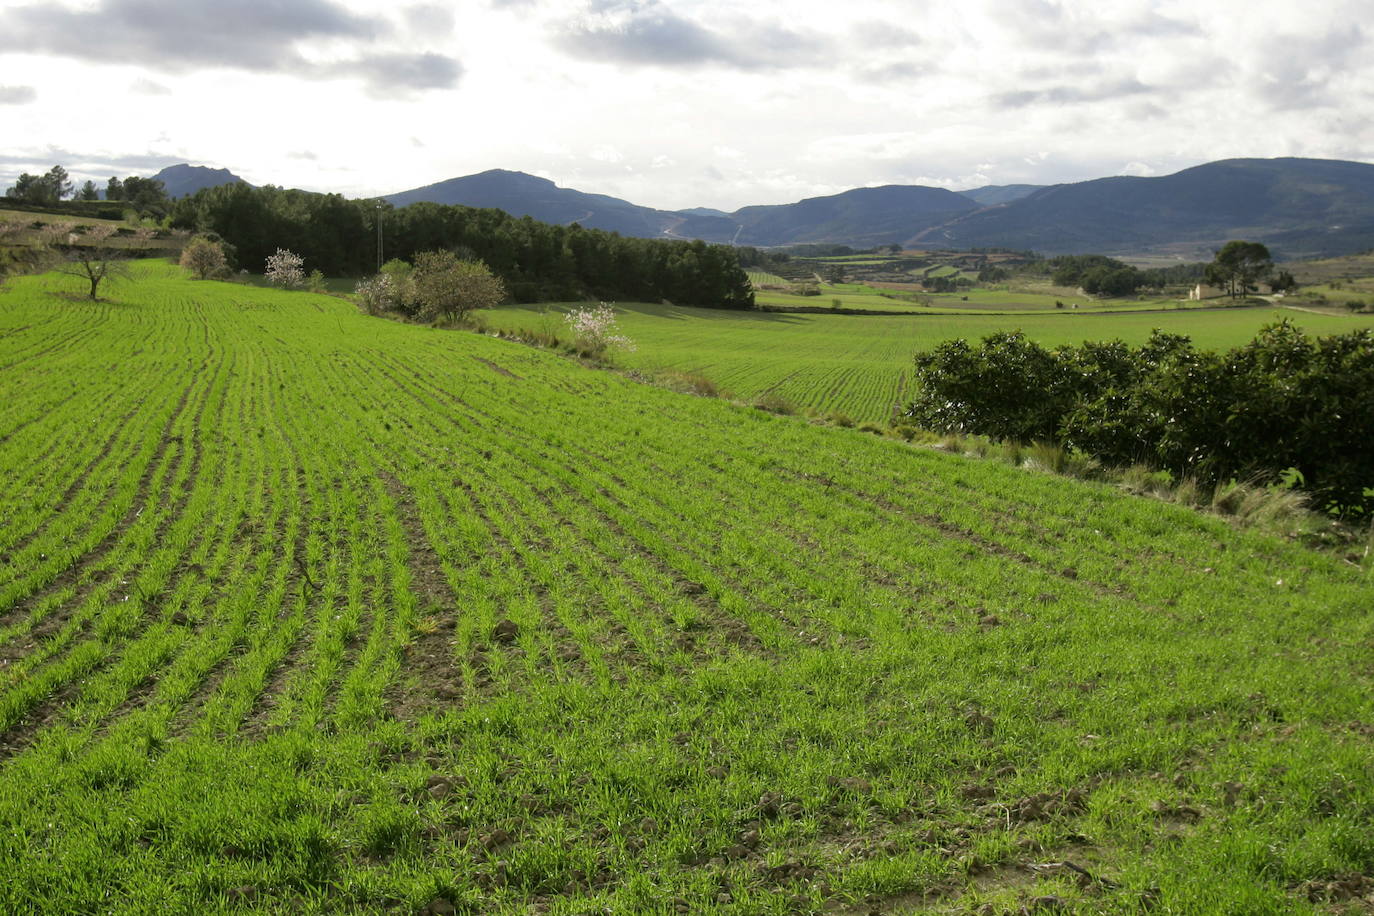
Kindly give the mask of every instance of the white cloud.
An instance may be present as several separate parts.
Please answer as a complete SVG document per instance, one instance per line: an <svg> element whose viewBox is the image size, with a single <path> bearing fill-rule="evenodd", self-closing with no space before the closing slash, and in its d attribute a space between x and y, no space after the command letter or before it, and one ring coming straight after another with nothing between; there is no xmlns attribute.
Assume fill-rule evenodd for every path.
<svg viewBox="0 0 1374 916"><path fill-rule="evenodd" d="M31 86L22 85L18 86L0 86L0 105L25 105L35 102L38 96L35 88Z"/></svg>
<svg viewBox="0 0 1374 916"><path fill-rule="evenodd" d="M544 174L561 184L667 208L778 203L865 185L914 182L958 189L976 184L1051 183L1119 173L1160 174L1218 158L1281 155L1374 159L1374 49L1361 0L1212 0L930 0L918 13L900 0L761 0L746 7L724 0L488 0L455 7L428 0L393 7L374 0L303 0L266 9L245 0L188 0L153 18L136 15L144 0L86 0L79 6L0 0L0 69L24 75L23 84L0 89L7 130L0 132L0 182L55 162L126 175L139 155L153 172L166 156L232 168L248 180L359 194L390 192L496 167ZM317 161L291 156L305 149L349 172L346 187ZM92 105L92 86L110 88Z"/></svg>

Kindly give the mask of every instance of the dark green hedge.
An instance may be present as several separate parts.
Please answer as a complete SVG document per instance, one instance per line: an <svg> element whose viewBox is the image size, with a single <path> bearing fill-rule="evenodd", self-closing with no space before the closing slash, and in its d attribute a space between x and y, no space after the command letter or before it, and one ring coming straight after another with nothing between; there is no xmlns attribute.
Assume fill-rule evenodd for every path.
<svg viewBox="0 0 1374 916"><path fill-rule="evenodd" d="M1157 333L1138 349L1117 341L1046 349L1017 332L985 336L980 347L955 339L915 358L916 397L904 413L917 424L939 431L976 433L999 439L1053 441L1111 463L1143 462L1211 482L1235 478L1275 481L1288 469L1297 469L1302 484L1326 510L1346 514L1374 511L1374 332L1367 330L1313 339L1286 321L1263 328L1253 342L1225 353L1198 351L1186 337Z"/></svg>

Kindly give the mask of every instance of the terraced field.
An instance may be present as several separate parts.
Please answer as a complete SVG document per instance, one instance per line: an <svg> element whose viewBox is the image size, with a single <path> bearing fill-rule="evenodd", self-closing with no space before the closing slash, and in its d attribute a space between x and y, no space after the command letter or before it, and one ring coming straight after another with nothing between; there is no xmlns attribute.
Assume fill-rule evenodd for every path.
<svg viewBox="0 0 1374 916"><path fill-rule="evenodd" d="M726 311L633 303L617 304L621 328L637 345L636 352L617 354L614 361L629 368L699 373L743 400L773 394L797 406L843 413L858 421L887 421L894 407L903 404L913 354L955 336L975 340L995 331L1019 329L1045 345L1117 338L1136 344L1143 343L1155 328L1191 336L1198 346L1218 349L1238 346L1253 338L1260 327L1286 317L1312 334L1333 334L1374 325L1374 315L1320 315L1292 309L1251 308L1158 312L1013 314L847 315ZM561 314L576 304L546 306L508 306L482 313L490 327L567 333Z"/></svg>
<svg viewBox="0 0 1374 916"><path fill-rule="evenodd" d="M1353 905L1374 887L1374 625L1369 574L1347 560L1229 529L1221 521L1111 490L648 387L513 343L366 318L338 298L185 280L151 263L99 305L68 297L64 279L22 279L0 296L0 894L1 912L882 913L977 911L1316 913Z"/></svg>

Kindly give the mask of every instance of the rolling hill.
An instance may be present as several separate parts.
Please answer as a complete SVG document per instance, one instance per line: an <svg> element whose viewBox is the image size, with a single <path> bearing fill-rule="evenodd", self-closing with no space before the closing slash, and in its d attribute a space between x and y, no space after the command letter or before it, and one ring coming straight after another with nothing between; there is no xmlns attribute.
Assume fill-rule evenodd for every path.
<svg viewBox="0 0 1374 916"><path fill-rule="evenodd" d="M1293 258L1348 253L1374 246L1374 165L1341 161L1287 158L1283 159L1237 159L1211 163L1159 178L1118 177L1040 188L1022 199L977 211L921 233L910 242L961 247L999 246L1032 249L1049 254L1091 252L1114 254L1170 253L1204 259L1228 239L1243 238L1266 242L1282 257Z"/></svg>
<svg viewBox="0 0 1374 916"><path fill-rule="evenodd" d="M969 198L984 207L1008 203L1025 197L1045 186L1025 184L1015 184L999 186L989 186L957 192Z"/></svg>
<svg viewBox="0 0 1374 916"><path fill-rule="evenodd" d="M1094 251L1121 255L1146 254L1204 257L1229 238L1249 238L1265 242L1287 258L1350 253L1374 246L1374 165L1345 161L1286 158L1225 160L1154 178L1116 177L1045 187L1029 185L989 186L959 193L937 188L894 185L857 189L782 205L748 206L731 213L704 208L665 212L620 199L556 186L552 181L518 172L494 170L388 196L397 207L422 200L502 209L513 214L558 224L575 223L641 237L698 238L712 242L775 246L803 243L938 245L942 247L1007 247L1053 254Z"/></svg>
<svg viewBox="0 0 1374 916"><path fill-rule="evenodd" d="M926 228L943 224L953 218L976 209L978 204L960 194L940 188L889 185L881 187L855 189L831 196L812 198L788 205L745 207L731 216L742 228L738 242L762 246L830 242L869 246L901 242Z"/></svg>
<svg viewBox="0 0 1374 916"><path fill-rule="evenodd" d="M729 214L708 208L666 211L643 207L614 197L558 187L553 181L524 173L496 169L389 195L385 199L399 207L422 201L501 209L511 214L563 225L570 223L641 237L697 238L712 242L773 246L809 242L841 242L855 244L880 244L898 241L977 207L974 201L945 189L905 186L855 189L831 196L812 198L786 205L750 206Z"/></svg>
<svg viewBox="0 0 1374 916"><path fill-rule="evenodd" d="M624 235L643 237L663 236L665 227L681 219L674 214L639 206L617 198L559 187L547 179L517 171L493 169L478 174L457 178L386 196L385 200L398 207L420 202L496 208L518 217L529 216L539 221L559 225L577 223L585 227L618 232Z"/></svg>

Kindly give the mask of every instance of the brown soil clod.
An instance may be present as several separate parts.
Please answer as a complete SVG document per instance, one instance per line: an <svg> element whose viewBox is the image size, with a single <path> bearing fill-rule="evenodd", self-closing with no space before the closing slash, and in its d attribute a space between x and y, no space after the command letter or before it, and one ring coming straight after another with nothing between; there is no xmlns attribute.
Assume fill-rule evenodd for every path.
<svg viewBox="0 0 1374 916"><path fill-rule="evenodd" d="M495 852L513 844L513 837L506 829L498 828L488 833L479 836L479 844L488 852Z"/></svg>
<svg viewBox="0 0 1374 916"><path fill-rule="evenodd" d="M1368 900L1374 896L1374 877L1356 873L1352 873L1325 879L1314 879L1303 883L1298 889L1310 901L1315 903L1326 902L1343 902L1360 899Z"/></svg>
<svg viewBox="0 0 1374 916"><path fill-rule="evenodd" d="M841 778L832 776L827 779L827 785L859 794L870 794L873 787L869 781L860 777L849 777Z"/></svg>
<svg viewBox="0 0 1374 916"><path fill-rule="evenodd" d="M1079 887L1085 889L1095 886L1105 889L1115 889L1121 887L1118 883L1112 880L1092 873L1068 859L1063 861L1033 864L1026 867L1037 876L1070 875Z"/></svg>
<svg viewBox="0 0 1374 916"><path fill-rule="evenodd" d="M518 639L520 632L520 626L513 621L508 619L503 619L494 626L492 633L492 638L495 642L506 645L512 644Z"/></svg>
<svg viewBox="0 0 1374 916"><path fill-rule="evenodd" d="M1172 804L1158 799L1150 805L1150 811L1161 819L1182 821L1186 823L1195 823L1201 819L1203 815L1200 809L1190 805L1182 804Z"/></svg>
<svg viewBox="0 0 1374 916"><path fill-rule="evenodd" d="M1022 798L1011 806L1009 817L1014 822L1023 823L1046 820L1058 814L1079 814L1086 808L1086 794L1081 789L1075 788L1062 793L1044 792Z"/></svg>
<svg viewBox="0 0 1374 916"><path fill-rule="evenodd" d="M229 889L225 895L233 902L245 904L250 904L255 901L258 895L258 889L252 885L244 885Z"/></svg>
<svg viewBox="0 0 1374 916"><path fill-rule="evenodd" d="M975 709L971 709L964 715L964 721L967 727L974 731L986 733L992 731L995 726L995 720L980 710Z"/></svg>
<svg viewBox="0 0 1374 916"><path fill-rule="evenodd" d="M994 786L982 784L967 784L959 788L959 794L962 799L971 801L976 800L991 799L995 794Z"/></svg>

